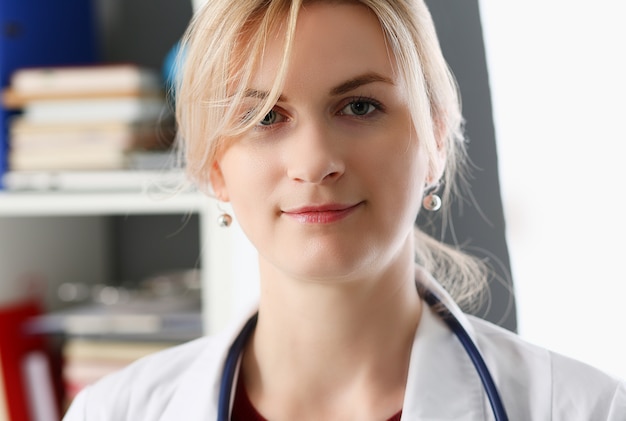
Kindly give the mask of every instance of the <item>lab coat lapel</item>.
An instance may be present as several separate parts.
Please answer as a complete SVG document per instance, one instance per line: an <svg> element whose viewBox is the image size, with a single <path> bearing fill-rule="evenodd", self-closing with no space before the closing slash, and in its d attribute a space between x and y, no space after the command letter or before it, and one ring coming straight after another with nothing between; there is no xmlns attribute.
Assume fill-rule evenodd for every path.
<svg viewBox="0 0 626 421"><path fill-rule="evenodd" d="M457 338L428 306L424 306L419 326L416 333L412 350L404 402L402 420L420 421L433 420L486 420L483 388L475 369Z"/></svg>
<svg viewBox="0 0 626 421"><path fill-rule="evenodd" d="M171 403L164 414L163 421L200 420L212 420L217 418L217 411L220 383L227 353L235 338L251 315L259 309L255 307L211 339L214 343L204 348L202 354L198 356L191 366L187 368L180 382L180 386L173 397Z"/></svg>
<svg viewBox="0 0 626 421"><path fill-rule="evenodd" d="M414 340L409 367L408 379L405 395L402 420L420 421L433 420L449 420L462 421L491 419L491 414L487 411L484 391L479 377L471 361L456 336L430 307L424 303L421 319ZM453 313L475 341L473 329L469 321L447 293L431 276L418 267L416 277L417 281L438 296L441 301Z"/></svg>

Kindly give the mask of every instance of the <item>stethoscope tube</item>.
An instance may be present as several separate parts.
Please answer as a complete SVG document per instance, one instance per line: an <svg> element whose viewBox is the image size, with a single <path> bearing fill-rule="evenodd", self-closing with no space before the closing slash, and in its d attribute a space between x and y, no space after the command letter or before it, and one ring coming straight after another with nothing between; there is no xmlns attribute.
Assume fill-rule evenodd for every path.
<svg viewBox="0 0 626 421"><path fill-rule="evenodd" d="M456 317L447 309L436 295L425 288L420 288L424 300L429 304L448 326L459 340L473 364L480 378L489 401L496 421L508 421L508 417L496 385L486 364L480 352L468 333ZM256 326L259 313L255 313L246 323L228 351L220 384L217 421L229 421L232 392L239 359L248 340Z"/></svg>
<svg viewBox="0 0 626 421"><path fill-rule="evenodd" d="M248 320L235 340L228 351L220 384L218 403L218 408L217 421L229 421L231 396L234 383L234 377L237 369L238 361L249 338L252 334L256 326L258 318L258 311Z"/></svg>
<svg viewBox="0 0 626 421"><path fill-rule="evenodd" d="M462 345L473 364L480 378L489 401L496 421L508 421L508 417L496 385L486 364L480 352L468 333L458 320L443 304L439 298L429 290L423 289L423 299L429 304L448 326L457 337Z"/></svg>

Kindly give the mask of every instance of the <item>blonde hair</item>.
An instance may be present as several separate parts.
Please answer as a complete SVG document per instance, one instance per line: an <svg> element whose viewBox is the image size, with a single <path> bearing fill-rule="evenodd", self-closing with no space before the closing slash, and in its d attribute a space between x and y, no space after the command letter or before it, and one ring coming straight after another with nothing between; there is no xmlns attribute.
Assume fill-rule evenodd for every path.
<svg viewBox="0 0 626 421"><path fill-rule="evenodd" d="M247 130L269 112L279 97L292 47L297 18L302 5L314 2L353 3L366 5L378 18L395 61L400 79L409 95L409 105L417 136L430 158L431 174L437 173L435 156L445 150L446 158L442 195L445 202L457 194L455 179L464 180L465 145L460 101L455 80L442 54L431 16L423 0L239 0L210 0L197 11L182 41L181 70L176 91L176 108L181 150L189 177L201 188L208 191L210 169L228 139ZM471 302L475 295L483 290L486 279L483 263L454 248L438 241L416 228L416 261L438 278L461 306ZM280 28L284 44L282 62L268 96L242 119L237 113L244 99L250 80L262 57L268 34L275 28Z"/></svg>

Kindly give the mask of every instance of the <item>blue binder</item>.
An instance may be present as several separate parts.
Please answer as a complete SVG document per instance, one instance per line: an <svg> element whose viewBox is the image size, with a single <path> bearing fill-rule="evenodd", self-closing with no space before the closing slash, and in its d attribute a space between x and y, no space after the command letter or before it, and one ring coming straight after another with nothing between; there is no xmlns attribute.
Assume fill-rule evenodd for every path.
<svg viewBox="0 0 626 421"><path fill-rule="evenodd" d="M11 75L17 68L42 66L87 64L95 62L98 58L96 26L92 0L0 0L0 88L4 90L10 81ZM0 106L0 190L2 175L7 170L8 136L8 119L12 112Z"/></svg>

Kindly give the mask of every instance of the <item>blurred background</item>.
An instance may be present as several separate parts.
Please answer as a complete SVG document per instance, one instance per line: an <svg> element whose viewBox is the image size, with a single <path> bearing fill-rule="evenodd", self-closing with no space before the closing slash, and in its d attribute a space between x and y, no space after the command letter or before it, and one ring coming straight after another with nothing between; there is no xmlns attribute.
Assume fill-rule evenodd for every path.
<svg viewBox="0 0 626 421"><path fill-rule="evenodd" d="M626 377L626 343L624 339L626 275L622 267L626 245L626 202L622 196L626 179L624 116L626 112L626 25L626 4L611 0L583 1L541 0L512 1L480 0L480 6L493 104L503 201L507 226L507 237L517 300L518 330L527 339Z"/></svg>
<svg viewBox="0 0 626 421"><path fill-rule="evenodd" d="M473 199L452 203L452 223L443 233L438 225L425 228L449 243L462 244L492 265L491 298L473 312L518 333L529 341L579 359L626 378L626 342L621 339L626 312L623 302L626 278L620 267L626 234L625 203L619 193L626 174L622 154L626 140L622 123L626 112L626 28L621 23L626 15L626 7L613 0L569 1L428 0L444 51L461 89L474 174L470 181ZM144 354L220 328L256 298L255 254L236 223L227 231L216 228L217 206L192 190L163 201L145 195L145 182L161 175L165 161L146 167L128 167L126 159L116 168L76 168L66 163L20 169L8 156L20 144L15 117L28 113L28 101L9 106L4 96L0 142L0 330L0 420L48 421L54 401L43 405L45 395L58 403L58 414L82 386ZM12 75L24 67L129 64L132 74L148 75L157 90L121 94L135 98L159 95L163 101L150 129L162 140L172 127L163 125L171 108L164 95L172 52L194 11L204 0L59 0L63 7L41 0L36 4L10 0L0 2L0 79L4 91L11 87ZM112 142L99 123L78 134L90 141ZM169 153L166 147L147 151L141 146L121 151L121 156ZM49 384L49 391L18 392L15 381L22 385ZM29 395L38 396L39 406L27 401ZM32 375L24 377L21 360ZM38 141L52 145L51 137ZM109 361L112 353L123 357ZM43 299L33 304L32 295Z"/></svg>

